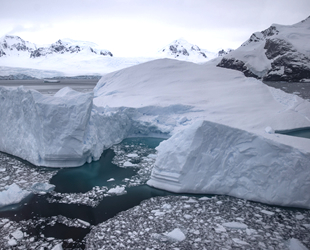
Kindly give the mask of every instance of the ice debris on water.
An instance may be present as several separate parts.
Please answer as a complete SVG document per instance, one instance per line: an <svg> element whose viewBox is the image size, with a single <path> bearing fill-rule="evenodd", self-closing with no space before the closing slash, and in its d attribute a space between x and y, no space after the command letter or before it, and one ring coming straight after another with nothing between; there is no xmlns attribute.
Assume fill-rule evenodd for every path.
<svg viewBox="0 0 310 250"><path fill-rule="evenodd" d="M44 168L39 168L31 167L16 159L8 156L5 154L0 152L0 164L1 162L0 171L0 207L3 206L19 203L22 200L32 192L36 192L35 188L45 188L45 192L47 192L46 187L52 187L48 183L52 176L57 173L57 170L48 170Z"/></svg>
<svg viewBox="0 0 310 250"><path fill-rule="evenodd" d="M155 197L144 201L139 205L121 213L112 218L93 227L86 237L86 249L103 249L107 250L118 249L266 249L283 250L287 249L294 250L287 245L296 242L306 248L296 248L302 250L310 248L310 239L309 228L302 226L310 223L310 210L304 210L294 211L283 208L279 208L226 196L203 197L173 196L164 197ZM253 215L263 210L270 213L261 213L259 218ZM191 216L190 220L185 217Z"/></svg>

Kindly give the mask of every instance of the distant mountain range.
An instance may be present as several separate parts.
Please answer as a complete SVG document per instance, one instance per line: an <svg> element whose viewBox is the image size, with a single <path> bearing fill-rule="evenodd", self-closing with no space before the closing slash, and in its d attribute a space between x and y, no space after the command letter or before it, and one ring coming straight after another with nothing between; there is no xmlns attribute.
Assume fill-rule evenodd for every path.
<svg viewBox="0 0 310 250"><path fill-rule="evenodd" d="M56 54L85 53L93 53L98 55L107 56L113 56L111 52L107 50L99 49L95 43L81 41L77 41L69 39L63 39L56 42L50 45L44 46L39 46L33 43L26 41L21 38L17 36L9 36L7 35L0 39L0 57L4 57L13 56L35 58Z"/></svg>
<svg viewBox="0 0 310 250"><path fill-rule="evenodd" d="M253 33L250 38L234 51L223 57L218 66L238 70L243 72L247 76L258 78L267 81L310 81L310 16L308 18L294 25L284 25L274 24L264 31Z"/></svg>

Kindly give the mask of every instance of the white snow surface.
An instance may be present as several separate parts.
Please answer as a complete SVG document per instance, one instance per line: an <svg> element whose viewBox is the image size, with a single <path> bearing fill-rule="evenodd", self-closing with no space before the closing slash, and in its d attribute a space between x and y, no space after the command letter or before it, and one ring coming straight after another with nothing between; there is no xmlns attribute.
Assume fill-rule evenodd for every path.
<svg viewBox="0 0 310 250"><path fill-rule="evenodd" d="M97 160L105 149L129 136L154 136L170 138L159 145L157 158L149 184L156 187L178 192L211 193L230 195L272 204L305 207L310 208L310 140L273 133L267 133L264 128L268 127L272 130L286 130L301 127L310 127L310 103L296 96L272 88L253 78L246 78L241 72L215 67L214 63L198 64L168 59L159 59L107 74L101 78L94 90L94 95L78 93L67 88L59 92L54 96L45 96L35 91L26 91L21 87L16 89L0 88L0 108L7 113L1 112L0 137L0 150L28 160L37 165L60 167L81 165L86 161Z"/></svg>
<svg viewBox="0 0 310 250"><path fill-rule="evenodd" d="M0 75L5 76L21 74L37 78L60 77L65 77L85 75L103 75L110 72L148 61L154 58L138 57L140 58L128 57L112 57L108 54L104 56L99 53L108 53L109 51L101 48L93 42L72 40L68 38L62 39L53 44L43 45L41 46L24 40L17 36L5 36L0 39ZM58 46L60 45L71 50L64 53L57 53L53 46ZM33 58L30 57L31 53L40 48L42 56ZM6 54L1 56L1 53L5 53ZM78 46L78 50L74 49Z"/></svg>

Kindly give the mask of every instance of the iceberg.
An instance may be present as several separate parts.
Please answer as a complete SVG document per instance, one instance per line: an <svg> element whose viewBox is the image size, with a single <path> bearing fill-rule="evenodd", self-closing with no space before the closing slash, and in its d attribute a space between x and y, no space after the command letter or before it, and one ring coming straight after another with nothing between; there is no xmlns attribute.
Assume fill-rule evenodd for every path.
<svg viewBox="0 0 310 250"><path fill-rule="evenodd" d="M0 151L6 152L10 154L18 156L38 166L62 167L66 167L82 165L88 159L90 150L89 146L85 141L89 119L91 114L93 93L79 93L67 87L60 90L53 96L47 96L33 90L27 90L22 87L12 88L0 87Z"/></svg>
<svg viewBox="0 0 310 250"><path fill-rule="evenodd" d="M68 88L62 89L53 96L46 96L34 90L26 90L22 87L16 88L0 87L0 150L22 158L38 166L59 167L70 167L79 166L87 162L98 160L104 150L128 137L137 136L154 136L168 139L160 144L154 169L148 184L154 186L176 192L210 193L223 194L274 204L291 206L310 207L309 199L309 168L310 140L275 133L272 131L287 130L310 126L310 103L294 95L272 88L253 78L247 78L240 72L218 67L212 62L200 65L188 62L166 59L158 59L104 75L94 89L93 93L80 93Z"/></svg>
<svg viewBox="0 0 310 250"><path fill-rule="evenodd" d="M293 147L275 142L258 135L239 129L208 121L197 121L194 125L172 136L169 140L163 142L157 147L158 155L150 179L146 184L159 188L178 193L198 193L223 194L265 203L286 206L292 206L310 208L310 153L300 151Z"/></svg>

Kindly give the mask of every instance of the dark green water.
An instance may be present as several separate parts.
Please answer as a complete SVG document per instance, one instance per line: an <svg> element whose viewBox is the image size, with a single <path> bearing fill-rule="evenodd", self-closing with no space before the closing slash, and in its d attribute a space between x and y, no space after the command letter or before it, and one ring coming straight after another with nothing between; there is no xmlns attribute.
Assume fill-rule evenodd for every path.
<svg viewBox="0 0 310 250"><path fill-rule="evenodd" d="M0 217L7 218L14 221L29 220L35 222L44 217L47 221L38 225L34 223L33 228L27 232L34 237L43 234L47 237L54 237L60 239L66 239L71 238L76 241L82 240L90 229L71 227L66 226L60 223L49 225L48 221L50 217L61 215L73 219L77 218L95 225L115 216L118 213L138 205L141 201L157 196L164 196L172 193L152 188L144 184L143 185L126 188L127 193L123 195L104 197L101 201L98 206L94 207L78 204L68 204L55 202L53 203L48 202L48 198L52 198L52 194L40 195L34 194L22 202L27 205L21 205L17 208L0 212ZM136 168L120 168L111 162L115 154L113 150L109 149L104 151L99 161L90 163L77 168L72 168L60 169L56 175L51 178L50 183L56 186L55 191L59 193L84 193L90 190L95 186L104 186L111 187L121 183L124 178L130 178L138 173ZM129 145L144 145L151 148L158 146L162 139L150 138L134 138L124 140L122 143ZM111 178L115 178L114 182L106 182Z"/></svg>
<svg viewBox="0 0 310 250"><path fill-rule="evenodd" d="M286 131L276 131L276 133L281 134L292 136L301 137L310 139L310 128L299 128L301 129L297 129Z"/></svg>

